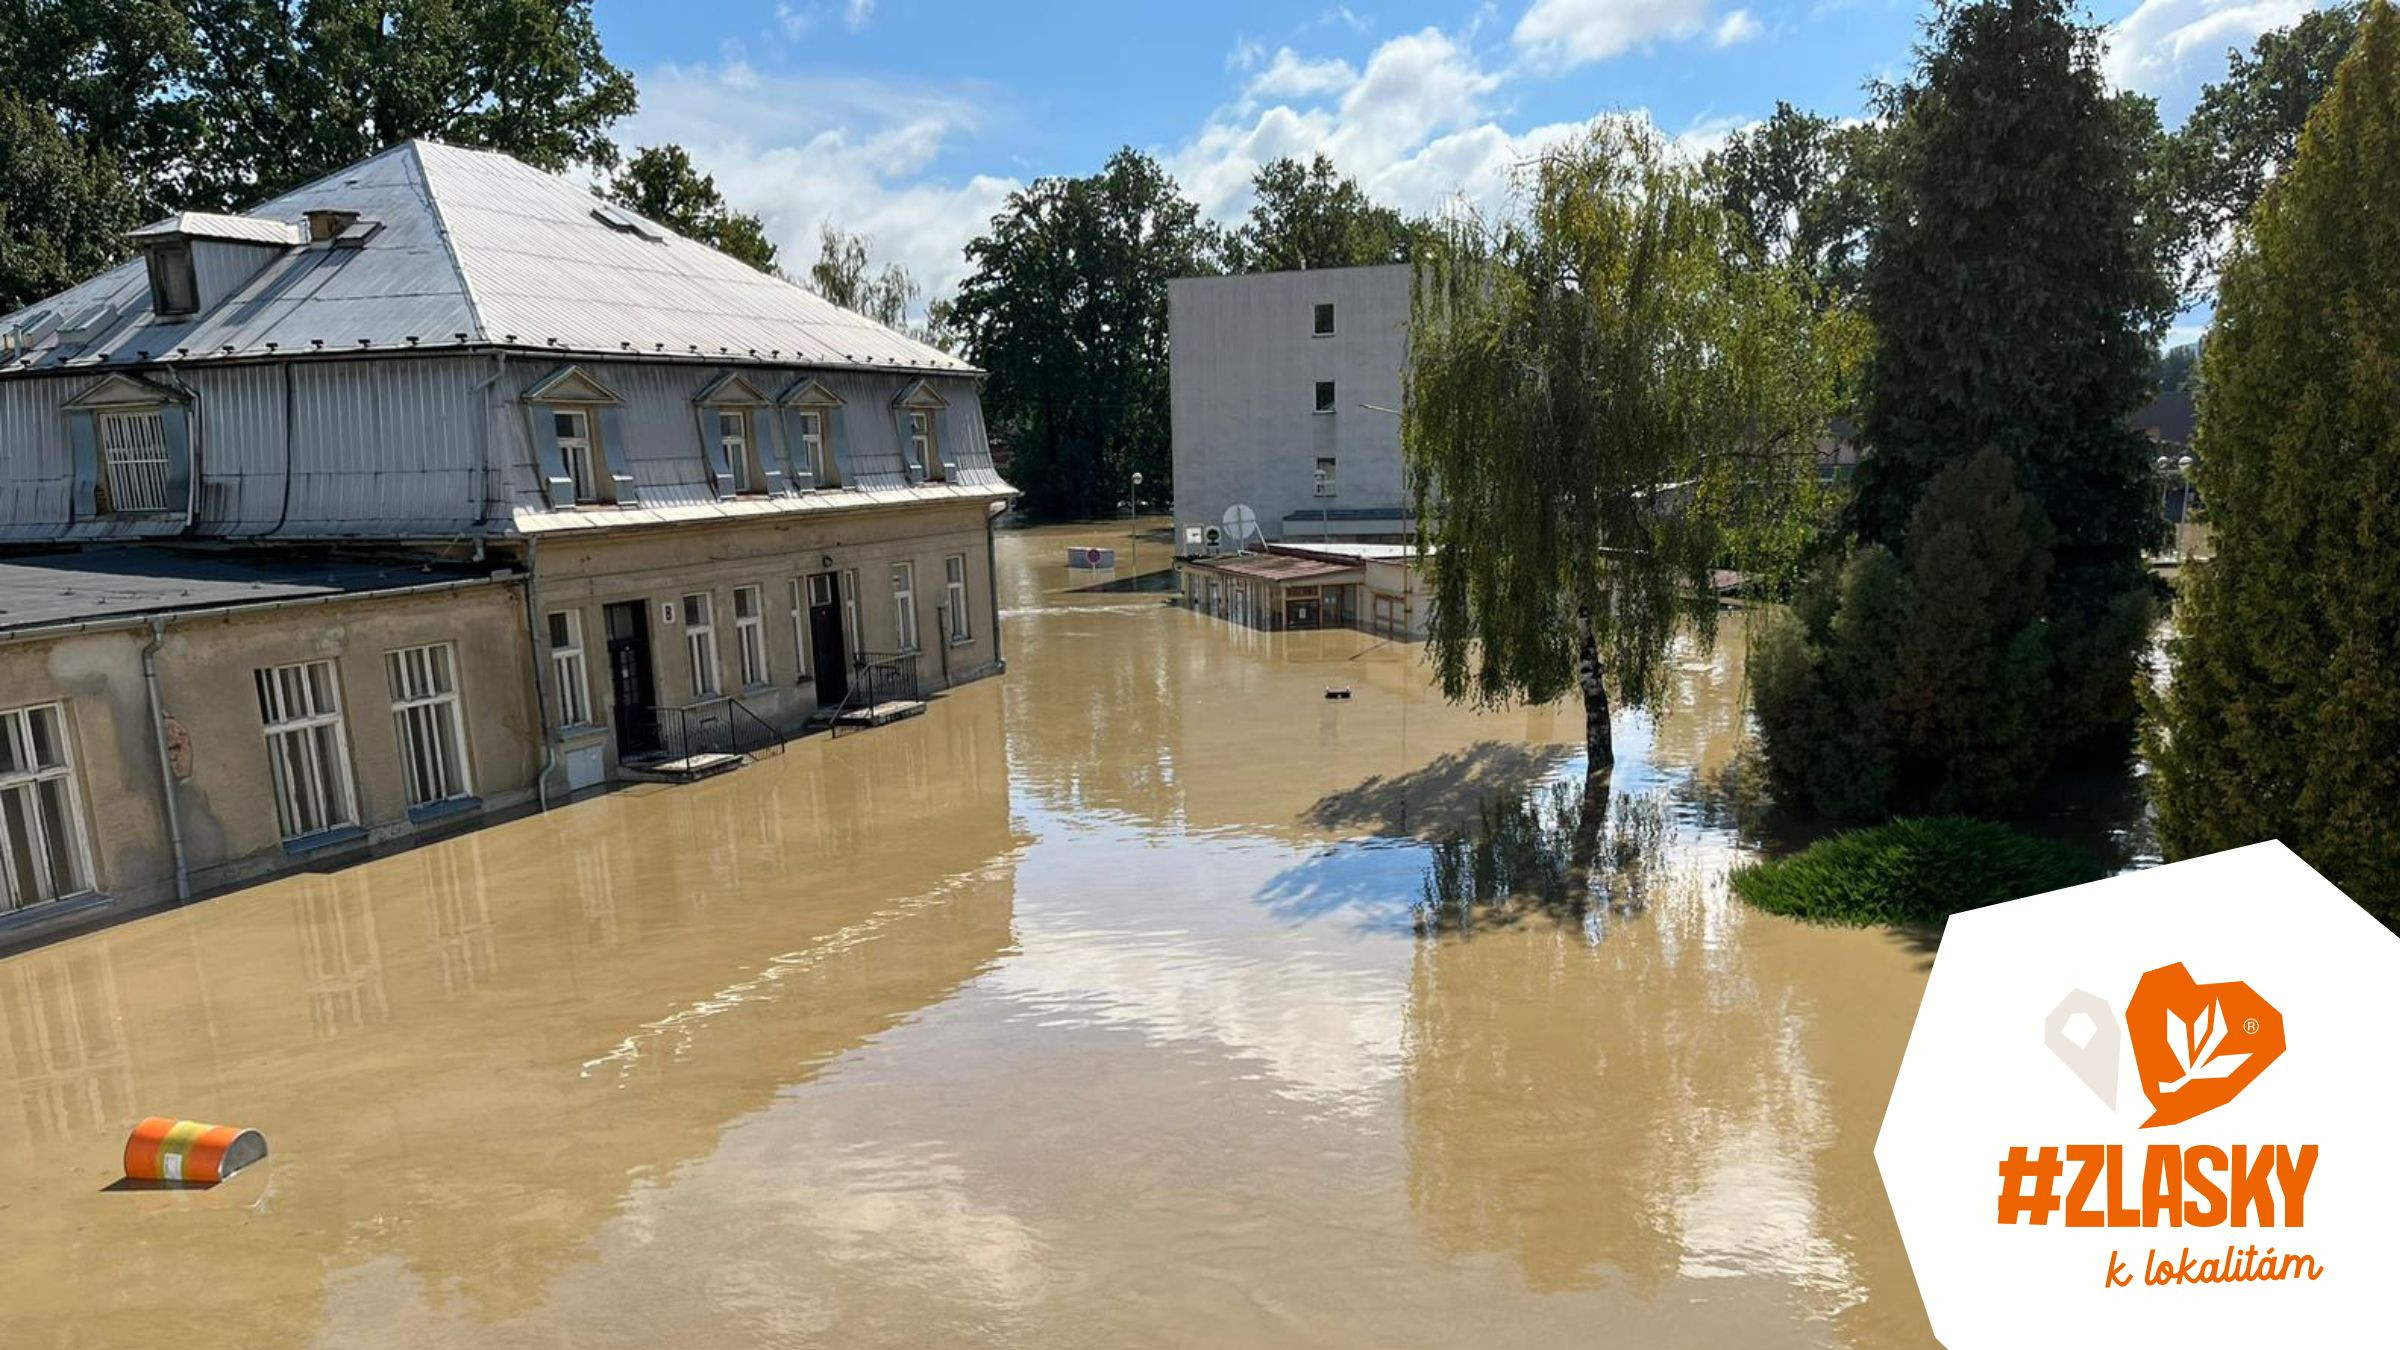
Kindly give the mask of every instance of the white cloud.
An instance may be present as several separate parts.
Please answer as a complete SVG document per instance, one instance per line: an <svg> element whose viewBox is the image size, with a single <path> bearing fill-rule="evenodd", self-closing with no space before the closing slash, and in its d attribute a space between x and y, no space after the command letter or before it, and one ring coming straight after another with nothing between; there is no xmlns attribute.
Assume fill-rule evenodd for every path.
<svg viewBox="0 0 2400 1350"><path fill-rule="evenodd" d="M864 28L871 19L875 8L875 0L847 0L844 13L844 22L847 29L852 32L857 32Z"/></svg>
<svg viewBox="0 0 2400 1350"><path fill-rule="evenodd" d="M1253 99L1280 98L1313 98L1346 90L1358 82L1358 73L1348 62L1337 58L1307 60L1288 46L1277 50L1272 60L1250 80L1245 92Z"/></svg>
<svg viewBox="0 0 2400 1350"><path fill-rule="evenodd" d="M1224 60L1228 69L1247 70L1256 68L1266 57L1265 47L1256 39L1244 36L1238 38Z"/></svg>
<svg viewBox="0 0 2400 1350"><path fill-rule="evenodd" d="M1512 40L1521 51L1546 66L1564 68L1600 61L1656 39L1684 39L1701 32L1707 19L1708 0L1535 0L1514 29Z"/></svg>
<svg viewBox="0 0 2400 1350"><path fill-rule="evenodd" d="M796 40L804 36L813 25L814 17L813 13L798 10L788 3L779 3L774 10L776 20L785 38L789 40Z"/></svg>
<svg viewBox="0 0 2400 1350"><path fill-rule="evenodd" d="M2318 6L2313 0L2145 0L2129 15L2110 27L2101 69L2114 86L2160 97L2165 115L2178 116L2196 96L2201 85L2224 77L2229 49L2246 48L2262 33L2292 24Z"/></svg>
<svg viewBox="0 0 2400 1350"><path fill-rule="evenodd" d="M1715 45L1720 48L1732 46L1752 39L1760 35L1765 29L1746 9L1736 9L1727 14L1715 29L1713 39Z"/></svg>
<svg viewBox="0 0 2400 1350"><path fill-rule="evenodd" d="M981 173L953 180L934 173L937 158L979 134L995 101L983 88L930 92L918 81L903 86L864 78L804 77L753 71L746 86L733 87L722 69L667 66L639 73L642 108L619 132L625 145L682 144L702 171L712 174L733 208L760 214L787 270L799 275L816 258L820 225L828 223L872 237L876 262L895 259L908 267L931 299L953 289L965 271L963 244L983 230L1018 180Z"/></svg>

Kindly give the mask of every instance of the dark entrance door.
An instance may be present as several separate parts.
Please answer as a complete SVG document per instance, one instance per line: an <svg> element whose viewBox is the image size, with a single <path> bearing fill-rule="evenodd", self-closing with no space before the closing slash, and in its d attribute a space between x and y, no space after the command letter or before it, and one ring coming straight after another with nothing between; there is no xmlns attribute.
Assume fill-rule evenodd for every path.
<svg viewBox="0 0 2400 1350"><path fill-rule="evenodd" d="M646 607L642 601L611 603L604 607L608 662L619 758L657 752L660 744L653 673L650 658Z"/></svg>
<svg viewBox="0 0 2400 1350"><path fill-rule="evenodd" d="M817 699L820 706L829 708L840 704L848 692L846 654L837 573L826 572L808 577L811 656L817 679Z"/></svg>

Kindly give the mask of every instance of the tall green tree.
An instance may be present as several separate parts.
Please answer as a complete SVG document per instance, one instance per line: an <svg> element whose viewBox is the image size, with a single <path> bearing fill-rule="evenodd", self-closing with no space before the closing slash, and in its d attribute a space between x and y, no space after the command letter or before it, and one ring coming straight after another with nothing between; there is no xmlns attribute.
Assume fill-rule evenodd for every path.
<svg viewBox="0 0 2400 1350"><path fill-rule="evenodd" d="M2184 281L2194 291L2208 290L2237 232L2277 173L2292 161L2309 112L2332 86L2335 70L2356 41L2362 6L2352 2L2314 10L2289 27L2261 34L2248 52L2233 51L2226 77L2205 87L2190 117L2164 148L2164 169L2188 234Z"/></svg>
<svg viewBox="0 0 2400 1350"><path fill-rule="evenodd" d="M760 217L732 210L710 176L699 172L682 146L672 144L640 150L608 180L607 198L698 242L706 243L764 272L774 273L777 248L766 236Z"/></svg>
<svg viewBox="0 0 2400 1350"><path fill-rule="evenodd" d="M1605 772L1612 761L1611 707L1643 707L1661 690L1661 658L1679 631L1713 632L1716 603L1710 576L1744 526L1777 514L1810 476L1810 454L1827 416L1832 388L1804 285L1787 270L1738 266L1731 219L1714 204L1703 180L1640 121L1612 118L1539 162L1521 188L1521 214L1492 224L1456 219L1436 235L1422 254L1411 326L1402 440L1410 487L1429 547L1430 649L1445 694L1485 703L1582 693L1590 771Z"/></svg>
<svg viewBox="0 0 2400 1350"><path fill-rule="evenodd" d="M1845 123L1778 103L1768 120L1730 136L1725 146L1708 157L1706 168L1723 207L1742 225L1741 241L1750 257L1761 264L1798 267L1814 284L1821 304L1847 303L1857 292L1862 280L1876 201L1876 153L1883 128L1876 122Z"/></svg>
<svg viewBox="0 0 2400 1350"><path fill-rule="evenodd" d="M827 300L896 328L906 328L908 313L920 294L920 287L906 267L898 262L887 262L879 272L871 269L871 241L864 235L846 232L828 222L821 228L820 257L809 269L807 284Z"/></svg>
<svg viewBox="0 0 2400 1350"><path fill-rule="evenodd" d="M118 261L124 233L143 224L142 205L118 164L108 155L91 151L87 139L64 129L51 109L0 92L0 313L7 313L74 285Z"/></svg>
<svg viewBox="0 0 2400 1350"><path fill-rule="evenodd" d="M2154 705L2150 780L2167 856L2182 857L2278 837L2388 924L2400 927L2400 609L2400 163L2400 17L2387 0L2373 0L2329 93L2309 120L2288 168L2270 185L2225 270L2214 331L2204 353L2198 476L2211 518L2214 555L2187 568L2169 652L2173 680Z"/></svg>
<svg viewBox="0 0 2400 1350"><path fill-rule="evenodd" d="M1330 158L1319 152L1307 165L1287 156L1262 166L1253 177L1254 202L1245 220L1224 241L1227 271L1260 272L1374 265L1408 261L1418 232L1396 210L1374 202L1354 178L1338 174Z"/></svg>
<svg viewBox="0 0 2400 1350"><path fill-rule="evenodd" d="M982 400L995 439L1009 446L1012 479L1038 514L1080 518L1106 513L1129 489L1130 473L1141 471L1152 494L1171 488L1170 427L1167 399L1167 281L1217 270L1217 234L1154 159L1127 147L1089 178L1045 178L1015 193L966 252L972 268L946 313L968 358L988 372Z"/></svg>

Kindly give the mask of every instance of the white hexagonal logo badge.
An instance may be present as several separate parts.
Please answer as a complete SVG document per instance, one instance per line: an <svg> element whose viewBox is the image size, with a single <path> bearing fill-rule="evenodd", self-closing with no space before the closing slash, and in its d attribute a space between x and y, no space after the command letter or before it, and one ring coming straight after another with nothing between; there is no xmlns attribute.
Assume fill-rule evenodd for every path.
<svg viewBox="0 0 2400 1350"><path fill-rule="evenodd" d="M2400 1248L2400 940L2280 844L2267 843L1960 914L1949 920L1876 1146L1877 1161L1936 1336L1951 1350L2036 1346L2313 1346L2392 1345Z"/></svg>

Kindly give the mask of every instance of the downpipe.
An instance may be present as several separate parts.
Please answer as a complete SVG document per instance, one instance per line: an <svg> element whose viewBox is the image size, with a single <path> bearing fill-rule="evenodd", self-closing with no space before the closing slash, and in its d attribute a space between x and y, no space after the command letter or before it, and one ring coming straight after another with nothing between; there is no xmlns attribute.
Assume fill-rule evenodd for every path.
<svg viewBox="0 0 2400 1350"><path fill-rule="evenodd" d="M154 746L161 778L166 819L173 863L177 899L180 904L191 899L189 874L173 771L168 749L161 689L156 667L156 654L163 644L165 624L163 615L150 618L151 638L141 651L141 660L151 718Z"/></svg>
<svg viewBox="0 0 2400 1350"><path fill-rule="evenodd" d="M539 811L548 812L548 784L557 764L557 740L546 692L546 661L538 600L538 535L528 535L526 542L526 568L524 584L525 607L532 680L536 694L537 714L542 732L543 757L536 784Z"/></svg>

